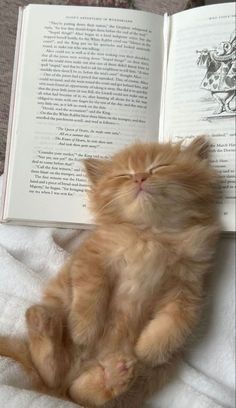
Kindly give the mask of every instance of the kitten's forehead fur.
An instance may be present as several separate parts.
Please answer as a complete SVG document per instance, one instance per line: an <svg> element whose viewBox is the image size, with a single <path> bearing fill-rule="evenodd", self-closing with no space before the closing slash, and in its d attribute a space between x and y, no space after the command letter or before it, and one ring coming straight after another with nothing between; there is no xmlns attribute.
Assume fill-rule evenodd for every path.
<svg viewBox="0 0 236 408"><path fill-rule="evenodd" d="M115 154L112 158L107 160L93 159L85 159L84 163L87 174L91 182L98 181L100 177L120 169L124 170L125 169L132 174L133 173L143 171L149 171L151 167L164 163L173 164L177 159L182 160L186 159L189 160L194 159L194 161L204 159L208 159L209 151L209 143L205 137L198 137L185 147L181 142L175 144L167 143L163 144L157 143L136 143L128 147Z"/></svg>
<svg viewBox="0 0 236 408"><path fill-rule="evenodd" d="M112 161L117 168L126 168L132 174L138 172L147 172L153 167L159 164L170 163L174 161L178 156L180 152L180 145L171 146L170 144L163 144L163 145L155 143L144 144L140 143L137 143L133 145L118 153L114 156Z"/></svg>

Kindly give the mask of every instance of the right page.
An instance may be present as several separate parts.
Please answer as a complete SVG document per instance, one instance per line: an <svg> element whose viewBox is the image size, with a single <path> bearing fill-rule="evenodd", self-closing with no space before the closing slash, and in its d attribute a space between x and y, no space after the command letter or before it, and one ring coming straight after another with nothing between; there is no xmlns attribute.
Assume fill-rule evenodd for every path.
<svg viewBox="0 0 236 408"><path fill-rule="evenodd" d="M235 100L236 78L236 48L235 25L235 3L224 4L202 7L177 14L170 18L170 36L166 90L164 104L165 108L163 113L164 129L163 134L165 139L174 141L190 138L203 134L210 137L213 164L222 176L222 194L218 196L224 231L235 231L235 124L236 104Z"/></svg>

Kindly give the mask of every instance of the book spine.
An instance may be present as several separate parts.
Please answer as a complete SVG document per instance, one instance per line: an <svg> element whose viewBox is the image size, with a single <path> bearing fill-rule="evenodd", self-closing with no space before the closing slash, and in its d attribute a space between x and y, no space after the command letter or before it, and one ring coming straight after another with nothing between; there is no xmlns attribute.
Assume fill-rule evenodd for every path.
<svg viewBox="0 0 236 408"><path fill-rule="evenodd" d="M161 102L160 111L159 126L159 130L158 141L162 143L167 140L166 139L166 135L164 134L165 124L165 101L167 80L168 62L169 49L170 43L171 21L171 17L169 17L166 13L164 16L163 41L164 45L163 65L162 76Z"/></svg>
<svg viewBox="0 0 236 408"><path fill-rule="evenodd" d="M5 209L6 193L8 181L8 177L9 159L11 146L13 122L15 106L15 101L18 72L20 51L20 45L21 43L22 31L23 13L24 7L20 7L19 9L17 27L16 42L14 59L13 70L12 84L11 91L10 104L8 126L7 139L6 148L4 169L3 182L1 202L0 215L0 221L3 222L5 217L4 215Z"/></svg>

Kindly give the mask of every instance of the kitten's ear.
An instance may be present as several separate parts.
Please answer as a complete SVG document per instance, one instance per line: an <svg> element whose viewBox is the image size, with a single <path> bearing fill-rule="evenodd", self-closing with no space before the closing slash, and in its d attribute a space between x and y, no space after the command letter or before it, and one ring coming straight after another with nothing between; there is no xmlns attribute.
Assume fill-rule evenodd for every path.
<svg viewBox="0 0 236 408"><path fill-rule="evenodd" d="M209 154L210 144L208 139L204 136L201 136L197 137L191 142L189 146L186 147L185 151L187 152L191 152L198 156L201 159L207 159L209 158Z"/></svg>
<svg viewBox="0 0 236 408"><path fill-rule="evenodd" d="M104 160L98 159L88 158L90 159L84 159L83 162L87 175L90 181L94 184L96 184L99 179L105 174L108 169L109 162L108 160Z"/></svg>

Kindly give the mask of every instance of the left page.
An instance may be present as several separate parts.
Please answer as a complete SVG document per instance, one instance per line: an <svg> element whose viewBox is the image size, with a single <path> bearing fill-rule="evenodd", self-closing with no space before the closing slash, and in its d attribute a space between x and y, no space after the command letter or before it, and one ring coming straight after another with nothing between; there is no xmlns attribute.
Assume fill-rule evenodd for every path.
<svg viewBox="0 0 236 408"><path fill-rule="evenodd" d="M163 48L163 17L149 13L132 10L86 7L29 5L23 11L22 23L13 114L13 120L10 126L11 140L3 219L36 223L92 223L86 204L86 194L87 184L80 159L88 157L106 157L127 144L136 140L151 141L157 136L160 104Z"/></svg>
<svg viewBox="0 0 236 408"><path fill-rule="evenodd" d="M212 165L216 168L222 179L222 190L219 195L218 202L223 230L229 232L235 232L235 131L236 109L236 14L235 3L228 3L201 7L179 13L170 17L170 42L169 47L166 91L163 104L165 108L162 118L163 129L162 136L163 140L170 140L175 142L201 135L205 135L209 138L211 145L211 155Z"/></svg>

